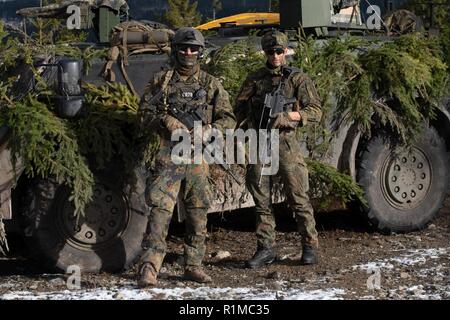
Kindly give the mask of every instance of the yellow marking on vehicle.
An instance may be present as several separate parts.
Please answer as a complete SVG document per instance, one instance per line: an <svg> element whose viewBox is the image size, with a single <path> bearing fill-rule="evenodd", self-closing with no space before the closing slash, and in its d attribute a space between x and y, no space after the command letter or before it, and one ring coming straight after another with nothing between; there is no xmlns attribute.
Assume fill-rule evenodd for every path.
<svg viewBox="0 0 450 320"><path fill-rule="evenodd" d="M197 25L196 29L203 30L208 30L220 27L226 25L241 25L264 24L280 24L280 17L279 13L242 13L240 14L234 15L214 20L198 26Z"/></svg>

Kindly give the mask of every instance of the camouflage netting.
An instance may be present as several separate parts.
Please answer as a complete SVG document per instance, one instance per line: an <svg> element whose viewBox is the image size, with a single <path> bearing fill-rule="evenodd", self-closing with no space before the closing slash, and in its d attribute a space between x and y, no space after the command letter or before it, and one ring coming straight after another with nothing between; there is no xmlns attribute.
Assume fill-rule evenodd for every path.
<svg viewBox="0 0 450 320"><path fill-rule="evenodd" d="M238 187L233 179L229 177L226 171L218 165L210 165L210 181L213 187L215 199L219 199L218 202L222 203L233 202L236 200L240 201L244 201L246 194L241 192L240 188ZM242 167L237 166L233 166L232 169L238 176L244 176L244 171Z"/></svg>
<svg viewBox="0 0 450 320"><path fill-rule="evenodd" d="M389 35L394 35L407 34L413 32L419 31L423 31L423 23L420 18L413 13L407 10L397 10L393 12L388 16L384 19L384 23Z"/></svg>

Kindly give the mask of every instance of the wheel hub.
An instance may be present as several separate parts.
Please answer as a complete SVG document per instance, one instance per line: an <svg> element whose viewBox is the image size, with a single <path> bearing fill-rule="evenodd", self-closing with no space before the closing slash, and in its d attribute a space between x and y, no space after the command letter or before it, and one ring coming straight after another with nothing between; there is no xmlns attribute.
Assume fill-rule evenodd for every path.
<svg viewBox="0 0 450 320"><path fill-rule="evenodd" d="M409 168L404 168L406 169L402 172L400 172L400 182L407 187L410 186L414 185L414 184L416 180L416 173L413 169Z"/></svg>
<svg viewBox="0 0 450 320"><path fill-rule="evenodd" d="M74 215L74 206L72 202L68 200L68 195L61 208L60 217L61 228L66 237L71 244L80 247L87 247L92 249L92 247L102 245L117 238L124 229L128 220L128 215L125 201L121 195L102 184L95 184L93 201L85 207L85 215L78 218Z"/></svg>
<svg viewBox="0 0 450 320"><path fill-rule="evenodd" d="M396 156L392 152L387 158L383 166L382 175L382 186L383 192L390 203L395 207L402 209L409 209L417 206L424 200L428 193L432 180L432 171L430 161L423 151L415 147L409 152L403 152Z"/></svg>

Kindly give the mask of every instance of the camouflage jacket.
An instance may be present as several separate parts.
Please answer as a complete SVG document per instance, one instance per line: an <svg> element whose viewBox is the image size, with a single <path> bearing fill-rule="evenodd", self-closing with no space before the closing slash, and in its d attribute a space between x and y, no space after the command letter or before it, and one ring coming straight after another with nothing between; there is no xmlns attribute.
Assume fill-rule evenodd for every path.
<svg viewBox="0 0 450 320"><path fill-rule="evenodd" d="M207 117L211 125L224 133L226 129L233 129L236 123L231 104L230 103L228 94L218 80L204 71L200 70L187 78L183 80L176 70L170 69L155 74L148 84L142 97L138 113L139 123L142 131L149 127L158 130L159 135L167 138L168 130L161 128L160 123L161 118L168 114L168 104L173 103L191 103L197 91L203 89L206 93L203 98L196 100L195 104L199 106L204 105L208 106ZM163 89L162 97L160 93Z"/></svg>
<svg viewBox="0 0 450 320"><path fill-rule="evenodd" d="M258 128L266 93L272 92L278 85L281 78L281 67L270 69L266 66L248 75L237 97L234 111L236 115L238 126L250 128ZM300 126L304 126L310 122L319 122L322 116L321 103L314 84L310 77L301 71L293 74L287 80L284 93L286 98L296 98L297 102L290 111L298 111L301 116Z"/></svg>

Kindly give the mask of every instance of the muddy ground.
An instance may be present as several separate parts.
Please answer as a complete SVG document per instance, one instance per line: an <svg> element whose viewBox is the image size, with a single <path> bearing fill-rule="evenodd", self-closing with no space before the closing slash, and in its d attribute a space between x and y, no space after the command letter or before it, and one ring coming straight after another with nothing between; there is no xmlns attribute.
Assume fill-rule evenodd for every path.
<svg viewBox="0 0 450 320"><path fill-rule="evenodd" d="M446 299L450 299L450 199L433 222L424 230L407 234L383 235L373 231L363 217L349 211L316 214L317 224L320 235L320 263L316 266L299 266L300 242L292 217L283 206L277 207L277 239L279 260L272 265L256 270L244 269L244 261L252 255L256 247L254 230L254 216L249 209L223 214L210 215L205 267L215 281L208 286L182 281L183 225L173 223L168 241L169 251L162 269L158 286L151 289L140 290L135 286L136 269L119 274L82 275L80 289L68 290L66 284L67 276L62 274L48 274L36 267L23 257L25 251L18 237L10 237L11 252L9 257L0 259L0 299Z"/></svg>

